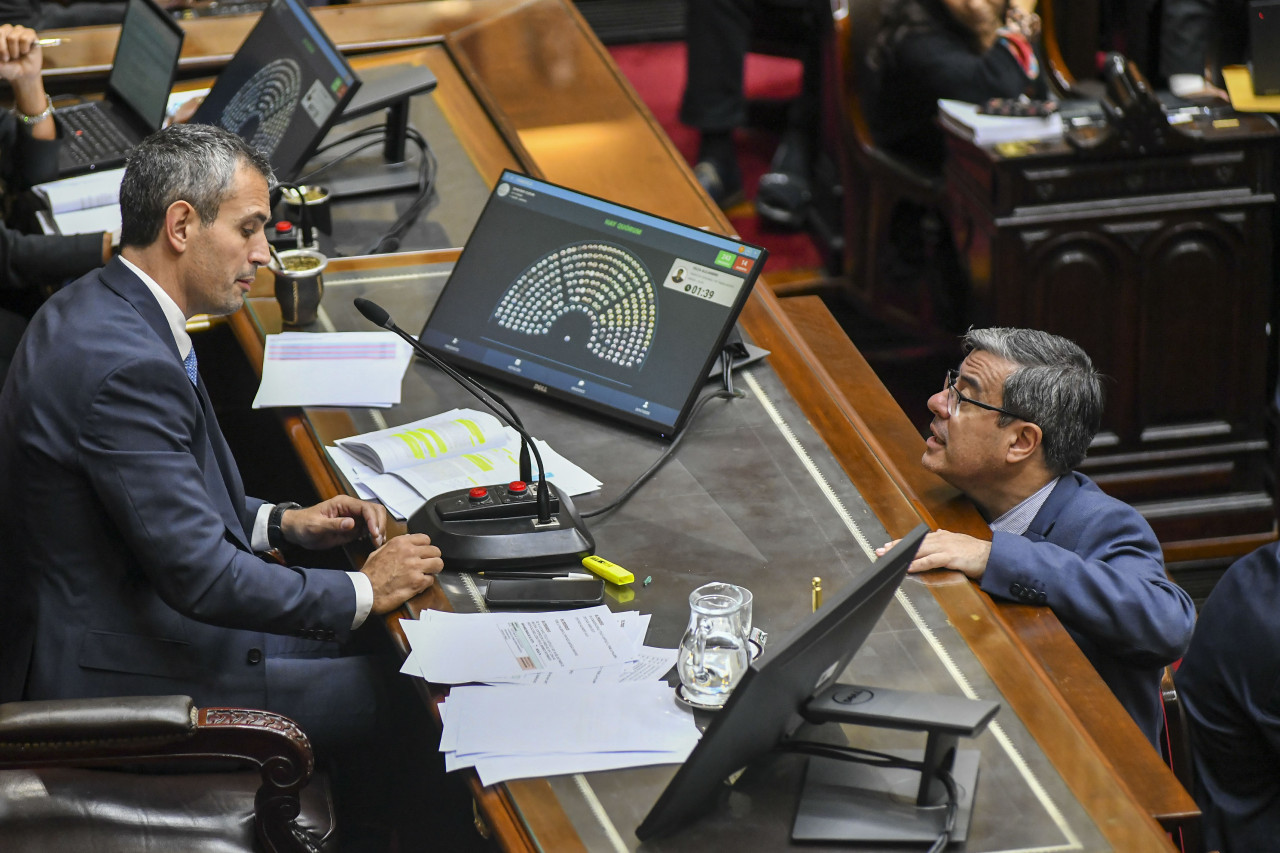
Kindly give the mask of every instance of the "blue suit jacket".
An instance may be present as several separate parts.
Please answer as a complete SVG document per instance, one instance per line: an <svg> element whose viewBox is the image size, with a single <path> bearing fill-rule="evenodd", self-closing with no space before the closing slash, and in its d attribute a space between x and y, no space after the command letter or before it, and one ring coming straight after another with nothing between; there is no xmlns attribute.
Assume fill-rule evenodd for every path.
<svg viewBox="0 0 1280 853"><path fill-rule="evenodd" d="M348 635L356 607L351 581L342 572L279 566L253 554L248 539L259 501L246 498L236 466L204 392L189 382L161 308L142 282L118 259L60 291L39 310L24 338L0 399L0 523L7 552L0 564L0 700L150 693L188 693L199 703L267 707L266 632L300 637L300 656L313 656Z"/></svg>
<svg viewBox="0 0 1280 853"><path fill-rule="evenodd" d="M1276 850L1280 845L1280 618L1280 545L1270 543L1235 562L1222 577L1202 607L1195 634L1175 678L1189 722L1196 772L1195 797L1203 813L1205 848L1231 853Z"/></svg>
<svg viewBox="0 0 1280 853"><path fill-rule="evenodd" d="M990 595L1049 606L1153 745L1158 745L1162 716L1159 687L1163 667L1180 657L1187 647L1196 618L1192 598L1167 578L1159 545L1149 525L1134 508L1105 494L1085 474L1073 473L1061 478L1023 536L994 532L992 550L980 587Z"/></svg>

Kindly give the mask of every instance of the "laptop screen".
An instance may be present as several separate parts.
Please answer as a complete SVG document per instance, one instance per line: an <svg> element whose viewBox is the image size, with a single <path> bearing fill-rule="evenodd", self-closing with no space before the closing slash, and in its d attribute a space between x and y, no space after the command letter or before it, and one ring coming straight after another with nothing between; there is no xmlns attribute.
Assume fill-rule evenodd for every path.
<svg viewBox="0 0 1280 853"><path fill-rule="evenodd" d="M196 123L213 124L236 133L269 158L278 180L292 181L360 84L350 66L300 0L273 0L238 51L221 73L191 120Z"/></svg>
<svg viewBox="0 0 1280 853"><path fill-rule="evenodd" d="M123 102L152 130L158 130L162 125L175 76L185 31L167 13L151 0L129 0L108 81L108 90L116 101Z"/></svg>
<svg viewBox="0 0 1280 853"><path fill-rule="evenodd" d="M766 250L505 170L494 189L420 337L424 346L456 365L540 391L652 432L670 437L684 422L764 263Z"/></svg>

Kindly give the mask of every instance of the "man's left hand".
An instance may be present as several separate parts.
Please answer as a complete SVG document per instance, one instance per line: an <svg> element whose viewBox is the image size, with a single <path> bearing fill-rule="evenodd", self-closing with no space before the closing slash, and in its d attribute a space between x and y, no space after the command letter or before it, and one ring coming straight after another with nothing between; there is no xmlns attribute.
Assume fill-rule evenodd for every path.
<svg viewBox="0 0 1280 853"><path fill-rule="evenodd" d="M347 495L339 495L310 507L288 510L281 516L281 531L288 542L313 550L320 550L345 544L368 532L371 543L376 549L386 543L386 510L381 504L360 500Z"/></svg>
<svg viewBox="0 0 1280 853"><path fill-rule="evenodd" d="M985 572L991 549L991 542L966 535L939 529L925 536L909 569L908 573L917 573L942 568L959 571L975 581L980 580Z"/></svg>

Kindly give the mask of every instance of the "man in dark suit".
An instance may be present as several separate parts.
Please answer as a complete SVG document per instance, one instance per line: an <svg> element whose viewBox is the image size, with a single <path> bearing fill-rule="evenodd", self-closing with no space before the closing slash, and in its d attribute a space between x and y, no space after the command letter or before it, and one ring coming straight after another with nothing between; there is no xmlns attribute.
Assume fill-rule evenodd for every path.
<svg viewBox="0 0 1280 853"><path fill-rule="evenodd" d="M1204 848L1229 853L1275 850L1280 846L1280 621L1275 617L1280 598L1280 544L1265 545L1231 565L1202 606L1192 642L1174 678L1188 718L1195 770L1194 796L1203 813Z"/></svg>
<svg viewBox="0 0 1280 853"><path fill-rule="evenodd" d="M1185 652L1196 614L1190 597L1166 577L1160 546L1148 524L1133 508L1103 493L1087 476L1075 471L1100 425L1102 401L1101 383L1087 355L1071 341L1033 329L971 329L964 338L968 354L957 371L949 371L943 388L928 401L934 416L922 463L971 499L993 530L990 541L939 529L926 536L909 571L918 572L942 568L964 572L992 596L1051 608L1153 745L1157 745L1162 723L1159 685L1163 668Z"/></svg>
<svg viewBox="0 0 1280 853"><path fill-rule="evenodd" d="M385 664L370 655L350 654L346 643L370 613L386 613L429 586L443 566L439 550L421 533L387 539L383 508L341 495L308 508L249 499L200 378L184 321L196 314L226 315L240 308L258 269L270 259L263 227L269 216L270 164L235 135L206 126L174 126L146 139L131 156L119 194L123 216L121 256L58 292L36 314L20 346L0 400L0 523L7 552L0 568L0 700L187 693L200 705L244 706L282 712L302 724L322 757L367 755L379 731ZM367 533L376 547L359 573L282 566L257 554L288 543L314 549L336 546Z"/></svg>

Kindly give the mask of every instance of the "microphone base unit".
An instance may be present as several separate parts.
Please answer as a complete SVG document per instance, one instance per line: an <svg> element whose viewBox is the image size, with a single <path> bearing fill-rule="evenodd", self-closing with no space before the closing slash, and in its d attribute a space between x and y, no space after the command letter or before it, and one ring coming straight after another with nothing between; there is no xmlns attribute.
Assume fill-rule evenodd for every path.
<svg viewBox="0 0 1280 853"><path fill-rule="evenodd" d="M594 552L594 540L568 496L548 483L551 512L550 520L539 521L536 496L538 485L517 482L444 493L427 502L409 518L408 528L411 533L426 533L441 550L448 569L470 571L500 566L505 569L531 568L577 562Z"/></svg>

